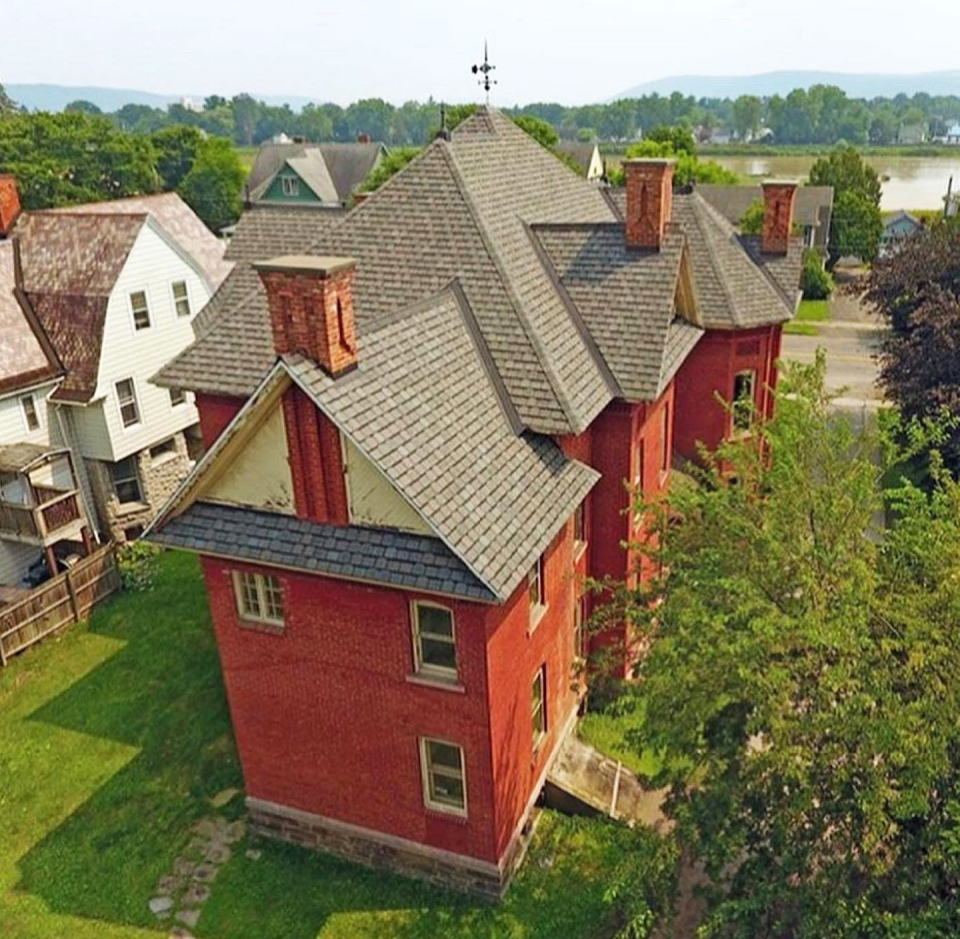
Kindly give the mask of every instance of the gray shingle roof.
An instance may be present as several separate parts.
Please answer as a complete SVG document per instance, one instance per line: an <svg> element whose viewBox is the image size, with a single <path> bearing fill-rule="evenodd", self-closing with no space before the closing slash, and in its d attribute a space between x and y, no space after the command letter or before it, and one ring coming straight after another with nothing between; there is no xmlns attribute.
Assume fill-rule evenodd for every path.
<svg viewBox="0 0 960 939"><path fill-rule="evenodd" d="M235 506L197 502L180 515L169 520L148 536L149 540L161 545L308 572L493 603L496 598L443 543L435 538L392 530L323 524L282 514Z"/></svg>
<svg viewBox="0 0 960 939"><path fill-rule="evenodd" d="M626 248L623 224L605 223L593 225L534 225L533 234L539 239L560 282L581 315L619 386L618 394L630 400L655 400L672 377L674 362L686 346L680 336L694 344L703 331L696 328L678 333L672 325L676 316L675 299L685 239L679 228L671 225L659 251L639 251ZM668 343L672 356L667 364Z"/></svg>
<svg viewBox="0 0 960 939"><path fill-rule="evenodd" d="M594 470L565 456L551 439L532 433L517 434L510 406L460 286L452 286L359 342L357 370L334 381L315 364L301 357L287 357L285 363L297 382L423 516L430 526L501 599L505 599L600 477Z"/></svg>

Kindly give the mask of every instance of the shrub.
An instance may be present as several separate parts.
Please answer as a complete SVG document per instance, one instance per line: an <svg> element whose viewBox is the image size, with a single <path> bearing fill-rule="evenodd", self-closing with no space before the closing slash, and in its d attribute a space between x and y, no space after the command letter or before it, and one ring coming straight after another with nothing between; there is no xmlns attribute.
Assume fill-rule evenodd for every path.
<svg viewBox="0 0 960 939"><path fill-rule="evenodd" d="M152 587L158 566L158 558L162 549L146 542L139 540L118 546L117 553L118 567L123 588L127 590L140 591L146 591Z"/></svg>
<svg viewBox="0 0 960 939"><path fill-rule="evenodd" d="M811 300L827 300L831 295L835 286L834 280L830 273L825 269L822 257L815 249L808 248L804 250L802 267L801 284L804 299Z"/></svg>

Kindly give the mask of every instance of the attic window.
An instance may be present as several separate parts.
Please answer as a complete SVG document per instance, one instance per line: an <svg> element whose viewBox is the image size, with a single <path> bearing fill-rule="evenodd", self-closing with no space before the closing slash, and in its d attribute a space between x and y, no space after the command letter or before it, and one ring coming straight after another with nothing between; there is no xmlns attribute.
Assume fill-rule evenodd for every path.
<svg viewBox="0 0 960 939"><path fill-rule="evenodd" d="M281 187L283 196L294 197L299 196L300 190L299 181L296 177L290 176L283 176L281 179Z"/></svg>
<svg viewBox="0 0 960 939"><path fill-rule="evenodd" d="M144 291L137 291L130 294L130 300L135 330L139 331L148 328L151 324L146 292Z"/></svg>

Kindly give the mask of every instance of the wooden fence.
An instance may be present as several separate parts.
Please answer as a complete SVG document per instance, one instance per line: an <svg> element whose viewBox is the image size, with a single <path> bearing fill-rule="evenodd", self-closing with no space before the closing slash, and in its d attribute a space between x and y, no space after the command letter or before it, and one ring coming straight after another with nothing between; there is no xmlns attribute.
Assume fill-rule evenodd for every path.
<svg viewBox="0 0 960 939"><path fill-rule="evenodd" d="M87 616L97 602L117 590L120 585L115 546L111 543L78 562L67 572L50 579L37 588L26 598L8 606L0 607L0 666L5 665L10 658L48 635L82 620Z"/></svg>

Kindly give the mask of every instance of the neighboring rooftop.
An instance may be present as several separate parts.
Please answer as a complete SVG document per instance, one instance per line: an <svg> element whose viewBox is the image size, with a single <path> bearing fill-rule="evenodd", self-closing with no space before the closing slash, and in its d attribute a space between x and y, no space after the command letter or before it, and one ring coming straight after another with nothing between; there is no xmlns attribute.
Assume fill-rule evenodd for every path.
<svg viewBox="0 0 960 939"><path fill-rule="evenodd" d="M738 225L747 211L754 203L763 201L763 191L761 184L703 184L697 186L697 192L733 225ZM834 191L832 186L798 186L795 207L795 222L801 226L828 227L833 205Z"/></svg>

